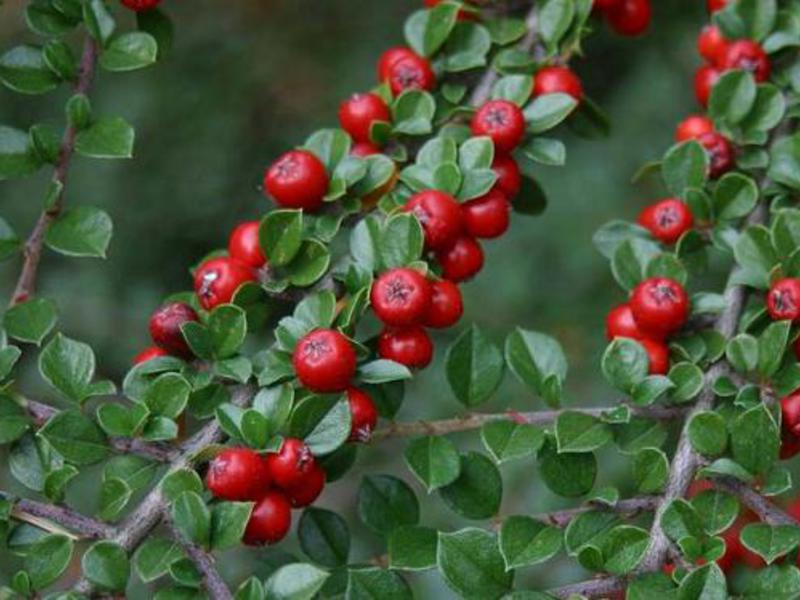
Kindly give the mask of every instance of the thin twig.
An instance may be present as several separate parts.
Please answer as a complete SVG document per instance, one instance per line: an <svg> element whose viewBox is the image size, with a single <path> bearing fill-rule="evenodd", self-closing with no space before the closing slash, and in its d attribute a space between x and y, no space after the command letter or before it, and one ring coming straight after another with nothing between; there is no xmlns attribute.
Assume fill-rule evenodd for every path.
<svg viewBox="0 0 800 600"><path fill-rule="evenodd" d="M712 479L713 484L719 489L726 491L737 496L739 499L759 516L760 520L771 525L800 525L799 521L771 502L765 497L749 486L742 482L731 477L721 477Z"/></svg>
<svg viewBox="0 0 800 600"><path fill-rule="evenodd" d="M12 496L4 492L0 492L0 497L13 502L12 517L18 520L27 522L38 527L54 533L63 533L75 538L77 533L82 538L98 539L111 537L115 531L112 526L95 519L86 516L66 506L40 502L26 499L15 500ZM62 528L53 527L52 524L56 524Z"/></svg>
<svg viewBox="0 0 800 600"><path fill-rule="evenodd" d="M166 518L165 523L173 538L182 548L198 570L202 574L203 583L210 596L216 600L232 600L233 596L224 580L216 569L214 558L211 554L199 546L185 539L182 533L176 526L172 519Z"/></svg>

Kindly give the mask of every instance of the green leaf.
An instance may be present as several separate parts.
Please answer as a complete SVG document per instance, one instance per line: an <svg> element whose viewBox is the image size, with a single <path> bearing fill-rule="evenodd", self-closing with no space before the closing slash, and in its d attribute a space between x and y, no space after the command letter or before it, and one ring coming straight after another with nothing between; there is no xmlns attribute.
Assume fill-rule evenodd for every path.
<svg viewBox="0 0 800 600"><path fill-rule="evenodd" d="M774 181L795 190L800 190L800 135L796 134L794 135L780 138L771 145L770 152L770 160L768 172L768 177Z"/></svg>
<svg viewBox="0 0 800 600"><path fill-rule="evenodd" d="M528 516L511 516L504 521L500 531L499 542L500 548L507 570L537 564L548 560L554 556L562 549L562 532L557 528L548 526Z"/></svg>
<svg viewBox="0 0 800 600"><path fill-rule="evenodd" d="M130 566L128 557L124 549L119 545L110 541L99 541L92 545L83 556L81 561L83 573L86 578L101 589L113 591L125 591L130 573Z"/></svg>
<svg viewBox="0 0 800 600"><path fill-rule="evenodd" d="M786 564L779 566L770 566L754 572L752 577L748 580L746 589L744 590L743 597L749 600L755 600L761 598L768 598L793 597L800 593L800 570L792 564Z"/></svg>
<svg viewBox="0 0 800 600"><path fill-rule="evenodd" d="M319 508L309 507L303 513L298 524L298 538L303 552L316 563L331 568L342 566L347 564L350 548L350 534L346 521L335 512Z"/></svg>
<svg viewBox="0 0 800 600"><path fill-rule="evenodd" d="M735 497L723 491L711 489L703 491L691 499L691 504L701 519L705 531L710 535L716 535L728 529L734 523L739 511L739 503Z"/></svg>
<svg viewBox="0 0 800 600"><path fill-rule="evenodd" d="M703 188L707 177L709 159L703 147L696 141L688 141L672 147L665 155L662 164L662 175L669 190L673 195L682 196L689 188Z"/></svg>
<svg viewBox="0 0 800 600"><path fill-rule="evenodd" d="M370 475L364 477L359 488L357 500L358 513L362 522L375 532L382 535L388 535L396 528L405 525L416 525L419 520L419 502L411 488L403 481L394 477L386 475Z"/></svg>
<svg viewBox="0 0 800 600"><path fill-rule="evenodd" d="M541 164L552 166L563 166L566 161L566 147L562 141L555 139L537 137L532 139L522 147L522 152L532 160Z"/></svg>
<svg viewBox="0 0 800 600"><path fill-rule="evenodd" d="M502 353L481 331L474 323L458 337L448 349L446 357L446 375L451 388L460 402L468 407L474 407L488 400L501 383L504 372L504 362Z"/></svg>
<svg viewBox="0 0 800 600"><path fill-rule="evenodd" d="M704 537L703 523L699 515L691 504L683 499L676 499L671 502L664 511L660 524L664 532L672 541L677 542L687 537L693 537L700 538Z"/></svg>
<svg viewBox="0 0 800 600"><path fill-rule="evenodd" d="M144 395L144 402L149 409L151 413L173 419L178 417L186 407L191 389L188 381L182 376L176 373L164 373L152 381Z"/></svg>
<svg viewBox="0 0 800 600"><path fill-rule="evenodd" d="M38 170L42 164L30 144L28 134L20 130L0 125L0 181L13 178L26 176ZM16 252L20 244L19 239L4 219L0 228L0 259L4 259Z"/></svg>
<svg viewBox="0 0 800 600"><path fill-rule="evenodd" d="M330 254L325 245L318 241L314 240L308 240L302 244L298 253L287 268L289 272L289 282L293 285L299 287L306 287L311 285L318 281L327 271L331 260Z"/></svg>
<svg viewBox="0 0 800 600"><path fill-rule="evenodd" d="M534 134L541 133L553 128L567 118L577 106L578 102L573 97L563 93L554 93L537 96L523 111L529 132Z"/></svg>
<svg viewBox="0 0 800 600"><path fill-rule="evenodd" d="M78 153L86 157L115 159L120 158L132 158L135 134L133 128L123 119L119 117L101 117L86 129L79 132L76 137L75 148Z"/></svg>
<svg viewBox="0 0 800 600"><path fill-rule="evenodd" d="M66 211L48 228L45 239L46 244L52 249L67 256L84 257L96 257L105 258L107 249L111 239L113 226L111 219L106 212L96 208L87 206L79 206Z"/></svg>
<svg viewBox="0 0 800 600"><path fill-rule="evenodd" d="M728 443L726 423L720 415L714 412L708 411L696 413L689 422L687 432L693 448L699 453L706 456L714 457L719 456L724 453Z"/></svg>
<svg viewBox="0 0 800 600"><path fill-rule="evenodd" d="M631 393L635 386L641 382L648 375L649 367L649 361L647 353L641 345L633 340L625 338L616 338L607 348L602 359L602 371L607 380L617 389L626 393Z"/></svg>
<svg viewBox="0 0 800 600"><path fill-rule="evenodd" d="M712 563L694 570L690 573L681 581L678 593L679 600L727 600L729 597L727 589L725 576L716 563Z"/></svg>
<svg viewBox="0 0 800 600"><path fill-rule="evenodd" d="M407 464L409 468L426 488L429 493L434 490L450 484L458 478L460 471L460 459L455 445L446 437L434 436L413 439L406 448L404 455Z"/></svg>
<svg viewBox="0 0 800 600"><path fill-rule="evenodd" d="M398 573L378 567L365 567L363 568L349 568L347 586L345 596L346 600L356 600L378 598L389 600L411 600L414 596L406 581Z"/></svg>
<svg viewBox="0 0 800 600"><path fill-rule="evenodd" d="M269 213L261 222L259 229L259 242L265 256L267 256L270 264L277 267L284 266L290 263L300 250L302 242L303 222L303 213L299 210L277 210Z"/></svg>
<svg viewBox="0 0 800 600"><path fill-rule="evenodd" d="M599 545L610 530L620 522L619 517L612 512L602 512L593 510L578 515L570 521L565 531L565 547L570 556L577 556L581 550L588 546L592 546L599 549Z"/></svg>
<svg viewBox="0 0 800 600"><path fill-rule="evenodd" d="M26 550L24 565L30 577L33 588L39 591L57 580L69 565L72 557L73 545L72 540L63 535L50 534L40 538Z"/></svg>
<svg viewBox="0 0 800 600"><path fill-rule="evenodd" d="M429 93L418 90L405 90L395 100L392 106L393 128L396 133L411 135L423 135L431 132L432 128L431 122L436 110L436 103L434 99Z"/></svg>
<svg viewBox="0 0 800 600"><path fill-rule="evenodd" d="M736 418L730 425L730 439L733 458L752 474L767 474L777 459L780 446L780 434L779 429L772 415L765 405L761 404L746 411Z"/></svg>
<svg viewBox="0 0 800 600"><path fill-rule="evenodd" d="M608 425L588 414L572 411L564 411L558 417L555 424L555 436L559 453L576 453L591 452L603 446L612 440L612 431Z"/></svg>
<svg viewBox="0 0 800 600"><path fill-rule="evenodd" d="M775 25L777 10L777 4L775 0L740 0L730 3L715 15L715 22L721 27L726 39L748 38L759 41L770 33Z"/></svg>
<svg viewBox="0 0 800 600"><path fill-rule="evenodd" d="M791 321L782 321L772 323L763 331L758 340L758 365L757 369L762 378L769 379L777 372L781 365L789 339L791 325Z"/></svg>
<svg viewBox="0 0 800 600"><path fill-rule="evenodd" d="M0 444L8 444L18 439L27 431L31 424L31 421L26 411L10 397L4 395L0 395ZM2 351L0 351L0 356L2 355Z"/></svg>
<svg viewBox="0 0 800 600"><path fill-rule="evenodd" d="M460 72L480 67L484 67L487 63L487 57L492 45L491 37L485 25L462 21L457 22L443 49L443 62L445 70L451 72Z"/></svg>
<svg viewBox="0 0 800 600"><path fill-rule="evenodd" d="M633 475L635 483L639 492L645 494L660 492L666 483L669 473L669 462L664 452L657 448L643 448L636 453L633 460Z"/></svg>
<svg viewBox="0 0 800 600"><path fill-rule="evenodd" d="M755 102L757 90L755 80L750 72L742 70L733 70L722 74L717 83L713 86L709 102L709 113L714 120L721 121L729 125L735 125L743 120L751 110Z"/></svg>
<svg viewBox="0 0 800 600"><path fill-rule="evenodd" d="M49 419L45 425L37 434L42 437L69 462L78 465L89 465L104 459L109 453L105 436L100 428L89 418L77 410L66 410L58 413Z"/></svg>
<svg viewBox="0 0 800 600"><path fill-rule="evenodd" d="M22 352L15 346L8 346L0 350L0 381L6 378L11 372L14 366L20 357Z"/></svg>
<svg viewBox="0 0 800 600"><path fill-rule="evenodd" d="M324 455L332 452L346 442L350 435L351 423L351 415L347 401L336 396L311 396L302 400L295 408L291 418L291 432L294 437L303 438L314 455Z"/></svg>
<svg viewBox="0 0 800 600"><path fill-rule="evenodd" d="M0 262L15 255L19 250L21 246L21 241L9 224L0 216ZM0 127L0 180L4 179L2 174L4 168L3 163L4 159L4 132L6 128Z"/></svg>
<svg viewBox="0 0 800 600"><path fill-rule="evenodd" d="M748 215L754 208L758 200L759 192L756 183L750 178L738 173L727 173L720 178L714 190L713 199L715 213L718 219L725 220L737 219Z"/></svg>
<svg viewBox="0 0 800 600"><path fill-rule="evenodd" d="M438 540L438 534L436 530L427 527L411 526L402 526L393 530L388 542L389 563L391 568L416 571L436 567Z"/></svg>
<svg viewBox="0 0 800 600"><path fill-rule="evenodd" d="M31 30L43 36L59 36L69 32L74 28L76 22L60 11L50 1L44 0L36 0L28 5L25 12L26 22Z"/></svg>
<svg viewBox="0 0 800 600"><path fill-rule="evenodd" d="M650 537L649 532L641 528L625 525L613 528L604 538L601 547L604 563L604 570L613 575L623 575L629 573L641 562L648 548Z"/></svg>
<svg viewBox="0 0 800 600"><path fill-rule="evenodd" d="M38 47L30 45L20 45L9 50L0 57L0 82L12 90L24 94L42 94L51 91L59 85L59 79L48 67L43 58L42 50Z"/></svg>
<svg viewBox="0 0 800 600"><path fill-rule="evenodd" d="M61 467L50 471L45 478L44 492L48 499L55 503L59 503L63 502L66 493L66 489L69 483L79 472L76 468L69 464L65 464Z"/></svg>
<svg viewBox="0 0 800 600"><path fill-rule="evenodd" d="M765 523L752 523L745 526L741 532L741 541L743 545L763 558L769 565L779 557L786 555L800 544L800 527L792 525L778 525L772 526Z"/></svg>
<svg viewBox="0 0 800 600"><path fill-rule="evenodd" d="M134 566L137 574L143 582L148 583L153 581L166 574L172 564L182 558L183 554L179 545L176 541L158 537L148 537L137 550L134 556Z"/></svg>
<svg viewBox="0 0 800 600"><path fill-rule="evenodd" d="M702 391L704 383L704 375L701 369L692 363L686 362L681 362L671 366L668 376L674 387L671 394L673 400L677 402L685 402L694 398Z"/></svg>
<svg viewBox="0 0 800 600"><path fill-rule="evenodd" d="M758 341L752 336L748 334L739 334L730 340L726 347L726 358L735 369L742 373L747 373L755 370L758 362Z"/></svg>
<svg viewBox="0 0 800 600"><path fill-rule="evenodd" d="M212 549L221 550L236 546L240 543L245 531L252 510L253 504L248 502L221 502L213 505L211 512L211 520L210 543Z"/></svg>
<svg viewBox="0 0 800 600"><path fill-rule="evenodd" d="M560 345L554 338L539 333L518 328L506 338L505 353L506 361L512 371L522 383L530 387L540 395L552 406L557 408L560 404L560 386L563 382L567 373L567 362ZM557 393L552 393L553 382L557 383Z"/></svg>
<svg viewBox="0 0 800 600"><path fill-rule="evenodd" d="M483 530L474 528L467 528L453 533L439 533L439 540L437 552L437 564L448 586L461 597L470 600L476 600L490 598L498 598L510 591L513 580L513 572L507 571L495 535Z"/></svg>
<svg viewBox="0 0 800 600"><path fill-rule="evenodd" d="M368 384L378 384L409 379L413 376L408 368L401 364L387 359L378 359L362 365L358 368L358 376L361 381Z"/></svg>
<svg viewBox="0 0 800 600"><path fill-rule="evenodd" d="M171 516L178 530L190 541L205 547L209 546L211 531L211 513L203 500L198 493L191 491L184 491L172 502Z"/></svg>
<svg viewBox="0 0 800 600"><path fill-rule="evenodd" d="M325 583L329 576L327 572L310 564L302 563L294 563L280 567L265 582L266 597L272 600L310 600L315 597Z"/></svg>
<svg viewBox="0 0 800 600"><path fill-rule="evenodd" d="M100 488L100 497L98 514L101 519L108 521L114 520L126 506L130 499L132 491L126 482L117 478L113 477L104 480Z"/></svg>
<svg viewBox="0 0 800 600"><path fill-rule="evenodd" d="M187 468L181 468L173 471L166 476L161 483L161 492L168 501L173 502L183 493L189 491L199 494L203 492L204 488L203 483L195 470Z"/></svg>
<svg viewBox="0 0 800 600"><path fill-rule="evenodd" d="M158 45L154 37L142 31L134 31L121 34L113 38L100 56L100 66L109 71L129 71L139 69L155 63L158 52Z"/></svg>
<svg viewBox="0 0 800 600"><path fill-rule="evenodd" d="M469 452L461 455L461 464L458 478L450 484L440 489L439 493L444 502L456 513L466 518L476 520L487 519L497 514L502 499L503 487L502 480L499 471L492 461L483 454L476 452Z"/></svg>
<svg viewBox="0 0 800 600"><path fill-rule="evenodd" d="M8 335L18 340L39 345L55 325L57 319L55 302L45 298L34 298L15 305L8 310L3 318L3 325Z"/></svg>
<svg viewBox="0 0 800 600"><path fill-rule="evenodd" d="M424 235L419 221L413 214L403 213L392 217L386 222L381 236L379 249L381 262L385 268L391 268L405 266L421 257L424 244Z"/></svg>
<svg viewBox="0 0 800 600"><path fill-rule="evenodd" d="M560 496L569 497L577 497L588 493L593 487L597 472L597 462L593 453L578 453L558 454L555 442L547 441L539 453L539 459L541 476L547 487Z"/></svg>
<svg viewBox="0 0 800 600"><path fill-rule="evenodd" d="M430 57L444 44L456 24L456 19L459 9L458 4L451 2L444 2L428 10L417 11L405 23L404 32L406 40L413 50L419 55Z"/></svg>
<svg viewBox="0 0 800 600"><path fill-rule="evenodd" d="M531 75L523 74L525 75L508 75L499 79L495 84L492 91L492 99L505 99L515 103L519 106L524 106L530 97L533 89L533 79ZM470 142L468 140L464 145Z"/></svg>
<svg viewBox="0 0 800 600"><path fill-rule="evenodd" d="M496 461L501 463L535 454L542 446L545 438L543 429L523 423L516 423L509 420L497 420L485 424L481 430L481 438L485 447Z"/></svg>
<svg viewBox="0 0 800 600"><path fill-rule="evenodd" d="M562 38L568 31L575 15L575 5L573 0L546 0L542 5L539 11L539 28L542 38L549 49L555 49Z"/></svg>

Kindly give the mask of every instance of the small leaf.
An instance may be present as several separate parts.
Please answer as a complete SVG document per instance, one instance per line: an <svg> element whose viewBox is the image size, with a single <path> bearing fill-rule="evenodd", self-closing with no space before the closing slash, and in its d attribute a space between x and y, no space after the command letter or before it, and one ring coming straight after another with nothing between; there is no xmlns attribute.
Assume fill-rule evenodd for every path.
<svg viewBox="0 0 800 600"><path fill-rule="evenodd" d="M430 436L412 440L408 445L404 454L407 465L417 477L426 487L429 492L449 484L458 478L460 470L460 459L455 445L445 437Z"/></svg>
<svg viewBox="0 0 800 600"><path fill-rule="evenodd" d="M501 352L480 330L477 326L473 325L470 329L465 330L449 347L446 358L446 375L451 388L460 402L468 407L473 407L489 399L502 381L505 365Z"/></svg>
<svg viewBox="0 0 800 600"><path fill-rule="evenodd" d="M75 148L78 153L86 157L115 159L120 158L132 158L135 134L133 128L123 119L119 117L102 117L85 130L80 131L76 137Z"/></svg>

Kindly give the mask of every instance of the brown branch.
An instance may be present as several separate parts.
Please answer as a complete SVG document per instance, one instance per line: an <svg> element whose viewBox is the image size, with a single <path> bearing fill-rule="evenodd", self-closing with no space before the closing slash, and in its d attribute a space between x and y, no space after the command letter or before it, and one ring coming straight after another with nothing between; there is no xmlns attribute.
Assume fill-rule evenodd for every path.
<svg viewBox="0 0 800 600"><path fill-rule="evenodd" d="M48 227L60 214L63 204L64 192L71 160L74 153L77 128L70 124L65 129L60 146L58 159L52 180L62 187L52 205L41 213L33 230L25 243L23 266L14 291L10 304L12 306L29 298L35 293L37 275L45 237ZM87 35L80 62L78 79L74 88L75 94L87 94L91 87L96 65L98 50L97 42Z"/></svg>
<svg viewBox="0 0 800 600"><path fill-rule="evenodd" d="M621 500L612 506L599 503L592 503L576 508L560 510L533 516L533 518L549 525L562 528L566 527L573 519L582 514L595 510L603 510L615 512L622 516L630 518L656 509L660 501L660 496L640 496Z"/></svg>
<svg viewBox="0 0 800 600"><path fill-rule="evenodd" d="M14 500L13 496L0 491L0 497L15 503L11 513L13 518L25 522L54 533L62 533L74 538L76 533L82 538L98 539L111 537L114 531L113 527L98 520L85 516L74 510L65 506L46 503L25 499ZM65 529L53 526L54 523Z"/></svg>
<svg viewBox="0 0 800 600"><path fill-rule="evenodd" d="M166 518L165 523L173 538L182 548L201 574L204 586L214 600L232 600L233 596L230 591L227 585L217 570L213 556L198 545L186 540L182 533L176 526L171 518Z"/></svg>
<svg viewBox="0 0 800 600"><path fill-rule="evenodd" d="M765 497L749 486L742 482L732 477L713 478L713 483L717 488L730 493L738 497L739 499L759 516L760 520L771 525L792 525L796 526L800 525L797 519L796 519L774 504Z"/></svg>
<svg viewBox="0 0 800 600"><path fill-rule="evenodd" d="M548 590L548 594L557 598L570 598L575 596L579 597L594 598L603 598L620 591L624 591L627 587L627 579L622 577L610 576L600 576L600 577L582 582L571 584Z"/></svg>

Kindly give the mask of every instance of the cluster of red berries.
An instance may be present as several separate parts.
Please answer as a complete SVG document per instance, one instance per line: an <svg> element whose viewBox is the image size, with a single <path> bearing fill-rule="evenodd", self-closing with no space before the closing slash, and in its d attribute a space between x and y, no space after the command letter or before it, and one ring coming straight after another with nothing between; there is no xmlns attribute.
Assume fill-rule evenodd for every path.
<svg viewBox="0 0 800 600"><path fill-rule="evenodd" d="M594 0L593 8L601 14L612 29L621 35L628 36L638 36L646 31L650 23L652 15L650 0Z"/></svg>
<svg viewBox="0 0 800 600"><path fill-rule="evenodd" d="M641 344L647 353L649 360L649 374L666 374L669 369L669 350L665 340L684 326L689 316L689 299L682 285L670 278L656 277L645 280L636 286L632 292L629 301L612 309L606 319L606 334L609 341L619 337L635 340Z"/></svg>

